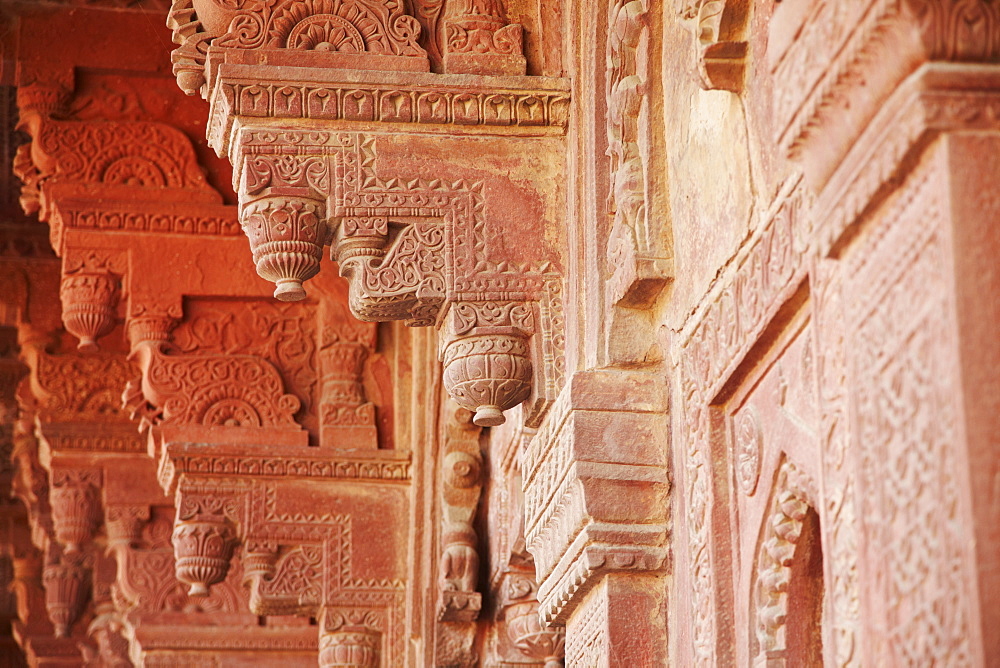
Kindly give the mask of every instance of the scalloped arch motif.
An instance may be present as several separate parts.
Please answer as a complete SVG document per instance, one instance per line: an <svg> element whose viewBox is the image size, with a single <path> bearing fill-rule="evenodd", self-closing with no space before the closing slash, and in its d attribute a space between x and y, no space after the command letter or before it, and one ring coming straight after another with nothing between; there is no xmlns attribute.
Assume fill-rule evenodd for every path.
<svg viewBox="0 0 1000 668"><path fill-rule="evenodd" d="M285 48L401 56L426 57L426 52L417 43L420 31L420 23L406 13L402 0L284 0L278 3L244 2L242 10L232 13L228 32L217 39L216 44L223 47L248 49L265 48Z"/></svg>
<svg viewBox="0 0 1000 668"><path fill-rule="evenodd" d="M815 483L786 458L779 468L768 511L763 520L763 530L757 557L757 567L754 580L755 622L754 632L757 640L757 665L770 664L771 656L782 656L787 647L784 627L789 605L788 586L791 575L791 564L803 526L803 521L808 511L817 507Z"/></svg>
<svg viewBox="0 0 1000 668"><path fill-rule="evenodd" d="M144 364L144 386L149 388L148 399L161 409L164 423L215 426L298 427L293 417L302 404L297 396L285 393L280 375L274 366L263 359L247 355L194 355L172 356L154 348Z"/></svg>
<svg viewBox="0 0 1000 668"><path fill-rule="evenodd" d="M211 190L199 166L190 140L180 131L163 124L148 122L86 122L45 120L32 147L42 154L47 165L38 165L43 176L57 176L60 180L144 187Z"/></svg>

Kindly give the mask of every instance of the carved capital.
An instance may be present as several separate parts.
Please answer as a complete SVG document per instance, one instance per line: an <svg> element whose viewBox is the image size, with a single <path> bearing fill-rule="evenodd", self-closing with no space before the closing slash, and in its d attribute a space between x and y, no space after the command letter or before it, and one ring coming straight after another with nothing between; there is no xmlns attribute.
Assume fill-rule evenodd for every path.
<svg viewBox="0 0 1000 668"><path fill-rule="evenodd" d="M79 552L91 539L102 520L100 498L102 479L101 470L89 470L72 468L54 467L51 473L49 495L55 539L71 554Z"/></svg>
<svg viewBox="0 0 1000 668"><path fill-rule="evenodd" d="M81 555L66 555L60 560L44 567L42 579L45 590L45 604L57 638L68 637L71 628L82 612L90 591L90 570L84 563Z"/></svg>
<svg viewBox="0 0 1000 668"><path fill-rule="evenodd" d="M115 275L104 271L81 271L63 275L60 292L63 322L67 330L80 340L78 347L81 351L93 351L98 349L96 340L110 332L116 324L118 303L120 296L120 281Z"/></svg>
<svg viewBox="0 0 1000 668"><path fill-rule="evenodd" d="M132 355L142 371L142 394L148 404L158 410L158 422L165 425L285 428L299 429L293 417L300 407L300 400L294 395L285 393L281 376L272 364L258 357L246 355L168 355L160 344L148 343L139 347Z"/></svg>

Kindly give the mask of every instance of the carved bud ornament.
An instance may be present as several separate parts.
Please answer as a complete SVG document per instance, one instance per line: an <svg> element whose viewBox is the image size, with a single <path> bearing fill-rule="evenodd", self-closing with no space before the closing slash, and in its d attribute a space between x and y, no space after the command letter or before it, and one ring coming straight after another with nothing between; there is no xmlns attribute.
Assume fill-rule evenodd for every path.
<svg viewBox="0 0 1000 668"><path fill-rule="evenodd" d="M118 278L109 272L93 271L84 271L63 276L60 293L63 321L67 331L79 339L79 351L96 351L98 348L96 340L110 332L115 326L117 319L117 309L120 296L120 283Z"/></svg>
<svg viewBox="0 0 1000 668"><path fill-rule="evenodd" d="M502 425L503 412L530 399L525 421L536 425L561 384L560 246L544 236L544 226L523 227L524 248L511 249L493 241L490 226L507 224L487 201L487 192L508 193L530 215L549 216L548 192L535 174L514 174L520 167L505 145L510 137L557 137L568 125L569 81L525 75L522 26L509 22L504 0L455 0L409 14L410 3L382 0L249 0L237 3L214 0L174 0L168 22L180 47L174 52L175 74L186 93L198 92L211 103L208 142L233 163L242 227L248 237L258 275L275 283L275 298L288 302L306 298L303 282L318 274L325 245L350 287L349 300L352 313L363 322L401 320L411 326L436 326L442 333L446 388L460 405L474 412L477 426ZM456 145L470 140L468 126L491 126L499 137L468 149L497 155L497 162L474 176L445 176L456 169L450 156L436 159L399 133L385 132L393 124L423 124ZM275 85L272 68L288 66L308 78ZM390 159L377 167L376 143L386 145ZM371 134L347 129L341 122L365 122ZM556 142L538 143L539 148L556 153Z"/></svg>
<svg viewBox="0 0 1000 668"><path fill-rule="evenodd" d="M324 218L324 208L322 202L303 198L285 197L258 199L244 208L241 222L249 240L257 272L261 277L276 284L274 297L283 301L298 301L306 298L302 282L316 275L319 270L324 246L330 242L331 232Z"/></svg>

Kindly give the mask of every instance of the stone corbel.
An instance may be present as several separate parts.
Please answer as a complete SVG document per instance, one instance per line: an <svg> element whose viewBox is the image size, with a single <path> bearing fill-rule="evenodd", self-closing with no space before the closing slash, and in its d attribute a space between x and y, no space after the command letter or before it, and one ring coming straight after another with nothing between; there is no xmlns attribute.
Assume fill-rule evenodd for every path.
<svg viewBox="0 0 1000 668"><path fill-rule="evenodd" d="M328 620L320 624L321 655L338 656L343 652L362 652L360 648L344 649L355 640L373 649L393 666L402 659L401 648L382 639L404 622L404 561L396 556L386 559L371 550L397 555L392 541L406 533L403 526L406 488L398 484L408 479L408 463L393 452L358 452L336 457L302 453L279 457L233 450L228 454L202 447L167 444L170 478L163 481L175 494L177 510L173 538L177 579L190 584L192 594L203 595L228 576L233 556L237 556L249 597L249 611L256 615L293 615ZM246 471L252 475L236 478L210 473L221 470ZM368 620L363 624L348 618L362 608ZM315 480L339 480L345 484L317 486ZM384 518L378 522L357 520L354 516ZM349 621L334 624L334 613ZM357 632L370 634L368 640L356 637ZM374 496L361 486L377 490Z"/></svg>
<svg viewBox="0 0 1000 668"><path fill-rule="evenodd" d="M742 0L680 0L680 14L694 34L694 53L697 77L701 86L707 90L719 89L739 93L743 88L748 44L744 34L751 4Z"/></svg>
<svg viewBox="0 0 1000 668"><path fill-rule="evenodd" d="M242 220L259 274L275 283L277 299L304 299L303 283L319 271L323 249L328 244L350 286L351 309L358 318L369 321L404 320L408 325L435 326L445 332L442 354L451 370L449 383L459 404L477 413L476 425L500 425L503 411L528 400L527 421L537 423L561 385L561 257L540 226L526 226L518 251L492 251L485 213L489 206L504 207L501 194L493 204L485 200L492 187L508 188L504 181L427 178L428 164L419 156L396 162L398 173L386 175L377 170L376 137L358 134L356 121L368 122L380 131L413 126L459 139L483 131L501 144L505 138L559 137L568 123L569 88L564 80L522 76L520 26L507 23L504 3L451 1L434 8L415 8L446 73L430 74L427 54L416 42L421 25L395 2L363 0L381 18L360 28L348 13L320 14L317 6L283 1L242 3L238 9L213 1L176 0L173 13L181 85L190 92L196 86L210 102L209 144L232 161ZM472 307L489 317L507 315L512 307L534 322L480 322L461 330L446 322ZM278 85L255 64L285 65L294 79ZM195 52L208 42L202 72ZM302 130L303 118L324 131ZM484 372L491 377L480 380L471 375Z"/></svg>

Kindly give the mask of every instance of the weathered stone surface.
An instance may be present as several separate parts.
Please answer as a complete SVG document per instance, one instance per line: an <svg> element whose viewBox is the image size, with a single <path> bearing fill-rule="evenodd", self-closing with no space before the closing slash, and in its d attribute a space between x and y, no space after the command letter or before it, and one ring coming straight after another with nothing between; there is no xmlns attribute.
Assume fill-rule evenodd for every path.
<svg viewBox="0 0 1000 668"><path fill-rule="evenodd" d="M17 645L28 665L601 666L991 665L1000 648L998 480L1000 253L1000 12L992 0L697 0L534 3L494 0L178 0L39 3L2 1L4 157L14 170L0 181L0 490L14 493L0 508L0 578L15 595L0 600L0 653Z"/></svg>

